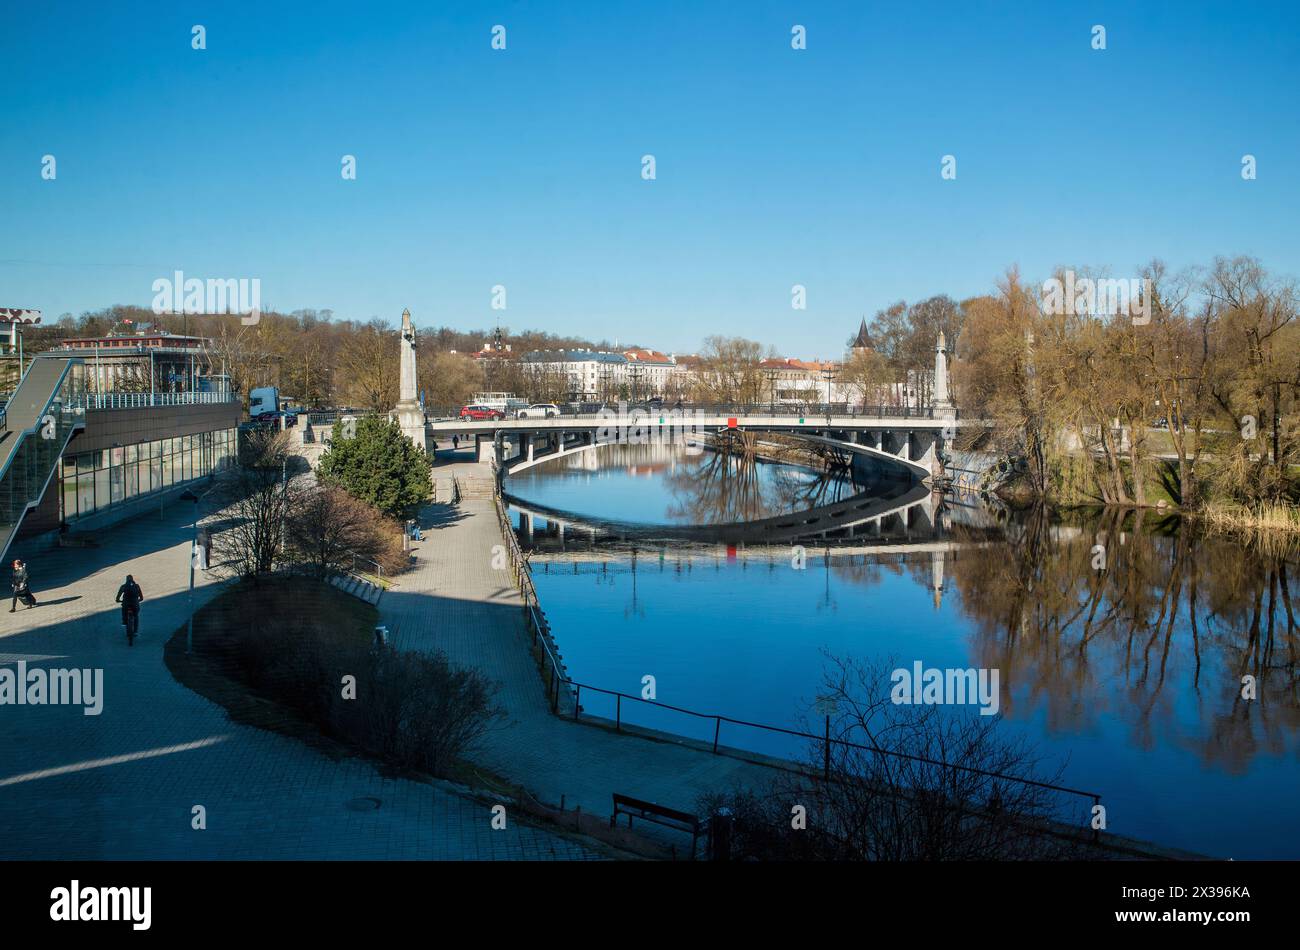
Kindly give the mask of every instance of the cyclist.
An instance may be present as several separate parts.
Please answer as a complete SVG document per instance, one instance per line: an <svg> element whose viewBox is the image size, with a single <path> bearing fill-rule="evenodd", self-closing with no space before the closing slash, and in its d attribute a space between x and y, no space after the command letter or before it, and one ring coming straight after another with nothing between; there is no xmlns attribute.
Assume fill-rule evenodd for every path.
<svg viewBox="0 0 1300 950"><path fill-rule="evenodd" d="M130 632L132 615L138 618L139 605L143 598L143 592L131 575L127 575L125 582L119 589L116 595L115 602L122 604L122 623Z"/></svg>

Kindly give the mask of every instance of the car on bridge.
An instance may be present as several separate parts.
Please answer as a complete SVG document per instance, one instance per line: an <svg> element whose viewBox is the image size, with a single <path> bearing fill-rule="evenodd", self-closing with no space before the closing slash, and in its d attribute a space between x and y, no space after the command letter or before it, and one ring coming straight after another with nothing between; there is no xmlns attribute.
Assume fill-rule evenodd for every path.
<svg viewBox="0 0 1300 950"><path fill-rule="evenodd" d="M250 418L248 425L250 428L269 429L281 429L281 418L285 428L293 427L298 424L299 413L293 410L264 411Z"/></svg>
<svg viewBox="0 0 1300 950"><path fill-rule="evenodd" d="M548 418L557 417L562 413L556 404L534 404L518 410L516 418L520 419L537 418Z"/></svg>
<svg viewBox="0 0 1300 950"><path fill-rule="evenodd" d="M505 413L501 410L483 405L466 405L459 411L459 418L463 420L484 421L505 420Z"/></svg>

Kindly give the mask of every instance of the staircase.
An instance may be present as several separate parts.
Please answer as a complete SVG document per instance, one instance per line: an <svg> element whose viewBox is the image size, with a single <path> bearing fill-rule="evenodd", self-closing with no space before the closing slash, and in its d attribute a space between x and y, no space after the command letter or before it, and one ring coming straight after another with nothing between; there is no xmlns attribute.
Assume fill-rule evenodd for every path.
<svg viewBox="0 0 1300 950"><path fill-rule="evenodd" d="M485 475L457 475L454 479L457 490L456 495L458 501L469 500L492 500L496 493L496 486L494 477L490 473Z"/></svg>
<svg viewBox="0 0 1300 950"><path fill-rule="evenodd" d="M329 583L333 586L345 593L358 598L369 604L377 606L384 590L381 586L373 583L357 575L349 573L339 573L331 576Z"/></svg>
<svg viewBox="0 0 1300 950"><path fill-rule="evenodd" d="M27 512L38 505L57 468L64 449L74 433L84 428L84 414L71 405L72 366L82 363L80 359L39 358L34 360L3 408L0 420L0 563L4 563L10 545Z"/></svg>

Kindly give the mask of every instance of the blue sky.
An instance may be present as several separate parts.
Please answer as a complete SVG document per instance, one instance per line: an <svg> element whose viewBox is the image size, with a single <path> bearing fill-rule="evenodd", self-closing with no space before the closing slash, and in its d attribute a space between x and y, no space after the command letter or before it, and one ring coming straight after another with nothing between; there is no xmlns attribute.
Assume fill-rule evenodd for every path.
<svg viewBox="0 0 1300 950"><path fill-rule="evenodd" d="M1155 255L1176 268L1222 255L1253 254L1276 272L1298 276L1300 19L1296 4L671 2L315 3L296 11L278 3L0 3L0 306L40 307L50 318L116 303L150 304L154 279L169 275L261 278L264 307L333 309L338 317L395 319L409 306L418 326L507 324L693 352L708 333L750 336L795 356L837 355L860 317L901 298L984 293L1010 264L1039 281L1057 264L1102 267L1124 277ZM657 181L641 180L641 155L656 156ZM492 285L507 287L507 311L490 309ZM191 25L207 27L207 50L191 50ZM807 286L808 309L791 309L790 287ZM1258 159L1258 180L1241 180L1242 155ZM940 179L942 155L957 157L957 180ZM790 49L794 23L807 27L808 49ZM341 179L342 155L357 156L357 180ZM1092 25L1107 27L1107 50L1090 48ZM507 50L491 50L491 27L507 27ZM56 156L57 180L41 180L43 155Z"/></svg>

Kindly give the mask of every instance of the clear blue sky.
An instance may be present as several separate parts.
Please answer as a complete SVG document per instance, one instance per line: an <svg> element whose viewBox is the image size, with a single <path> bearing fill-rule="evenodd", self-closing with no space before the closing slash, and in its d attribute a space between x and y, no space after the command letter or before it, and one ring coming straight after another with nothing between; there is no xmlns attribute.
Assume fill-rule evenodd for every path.
<svg viewBox="0 0 1300 950"><path fill-rule="evenodd" d="M1299 14L1295 3L1153 3L503 2L313 3L294 13L278 3L0 3L0 306L39 307L51 318L117 303L150 304L152 281L179 268L192 277L260 277L266 307L333 309L339 317L396 319L409 306L418 325L531 327L692 352L707 333L744 334L799 356L836 355L861 316L901 298L985 292L1012 263L1037 282L1057 264L1104 267L1124 277L1155 255L1174 267L1250 253L1277 272L1300 276ZM808 286L808 310L790 309L790 286ZM490 310L490 287L507 286L508 311ZM790 49L792 24L807 26L808 50ZM1258 157L1258 181L1241 180L1244 153ZM658 180L642 181L640 157L656 155ZM957 156L957 180L940 180L942 155ZM1091 50L1091 25L1106 25L1107 50ZM342 155L357 156L357 181L340 178ZM191 50L191 25L207 27L207 50ZM489 48L495 23L507 26L507 51ZM42 155L57 157L57 180L41 180Z"/></svg>

